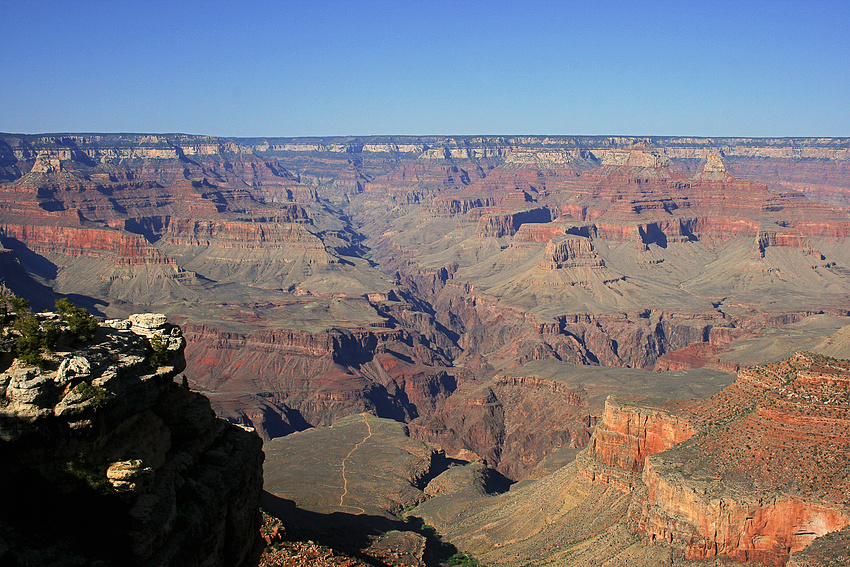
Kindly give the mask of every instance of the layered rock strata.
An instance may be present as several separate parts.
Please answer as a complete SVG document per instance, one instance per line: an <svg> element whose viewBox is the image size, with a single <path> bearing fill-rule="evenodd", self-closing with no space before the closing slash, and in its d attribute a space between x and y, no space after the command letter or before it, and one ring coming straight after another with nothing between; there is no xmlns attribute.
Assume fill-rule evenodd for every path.
<svg viewBox="0 0 850 567"><path fill-rule="evenodd" d="M439 491L411 513L434 526L460 549L492 565L517 566L528 564L577 567L594 564L647 566L662 564L693 567L709 563L719 565L842 565L850 516L846 449L850 426L847 413L849 362L800 352L789 360L742 370L737 381L712 396L689 402L639 396L611 396L587 448L575 455L575 460L548 474L518 483L508 493L489 497L460 488L453 492Z"/></svg>
<svg viewBox="0 0 850 567"><path fill-rule="evenodd" d="M543 360L589 365L679 369L704 364L720 348L814 314L847 315L848 215L839 198L826 206L803 195L837 195L848 183L846 139L719 139L631 137L389 137L289 139L224 139L204 135L0 135L0 237L34 280L107 316L124 316L140 308L166 311L192 334L190 383L213 394L216 410L270 438L363 411L407 421L437 417L419 432L453 450L468 450L491 462L509 444L523 472L543 455L544 429L532 439L508 430L495 445L471 426L466 441L444 406L465 407L470 392L502 371ZM585 443L591 428L572 421L568 432L552 433L552 443ZM507 415L532 411L524 399L494 391ZM499 439L499 426L487 429L488 439ZM762 180L769 164L782 165ZM809 188L799 185L811 173Z"/></svg>
<svg viewBox="0 0 850 567"><path fill-rule="evenodd" d="M685 371L668 376L639 369L607 368L574 365L541 360L498 373L489 382L466 382L430 414L413 420L408 425L411 435L443 448L449 457L485 463L511 479L524 479L542 459L563 450L579 450L591 442L591 450L595 450L600 439L605 439L605 451L612 454L610 460L619 463L628 470L639 470L646 455L673 445L665 436L684 422L671 417L669 423L652 425L648 433L645 428L651 417L662 410L634 409L635 415L625 414L625 434L610 430L604 438L600 418L612 421L611 404L605 405L606 396L638 392L652 392L677 397L700 397L714 394L730 383L731 376L722 372L704 371ZM676 438L680 441L688 437L681 431Z"/></svg>
<svg viewBox="0 0 850 567"><path fill-rule="evenodd" d="M848 402L850 364L821 356L799 353L787 361L743 370L734 385L704 401L656 408L639 399L625 404L608 399L602 424L595 430L587 454L621 474L604 477L595 475L591 465L585 469L591 478L611 482L632 491L633 499L629 511L629 523L648 543L668 545L689 560L719 556L783 566L791 553L802 550L816 538L850 525L846 445L850 440L850 418Z"/></svg>

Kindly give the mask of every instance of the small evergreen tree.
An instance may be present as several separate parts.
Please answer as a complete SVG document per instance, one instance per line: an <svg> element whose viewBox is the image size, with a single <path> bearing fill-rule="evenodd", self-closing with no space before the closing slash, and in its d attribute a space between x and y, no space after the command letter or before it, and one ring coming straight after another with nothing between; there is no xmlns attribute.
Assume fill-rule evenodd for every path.
<svg viewBox="0 0 850 567"><path fill-rule="evenodd" d="M161 335L155 334L149 338L149 342L153 351L151 358L151 364L155 367L161 366L169 360L170 356L167 350L167 344Z"/></svg>
<svg viewBox="0 0 850 567"><path fill-rule="evenodd" d="M28 364L43 367L45 362L42 356L43 350L51 350L55 345L60 333L60 326L54 322L46 322L43 326L29 308L29 301L21 298L13 298L12 304L17 315L13 328L19 333L15 343L15 348L17 357Z"/></svg>
<svg viewBox="0 0 850 567"><path fill-rule="evenodd" d="M69 331L72 337L75 342L84 342L90 340L98 328L99 325L96 319L84 308L77 307L65 297L55 301L55 309L69 326Z"/></svg>
<svg viewBox="0 0 850 567"><path fill-rule="evenodd" d="M17 314L21 314L23 312L29 311L30 300L18 297L11 297L7 299L8 303L12 306Z"/></svg>
<svg viewBox="0 0 850 567"><path fill-rule="evenodd" d="M11 291L6 286L4 282L0 281L0 326L0 339L4 335L6 326L8 322L9 301L13 295Z"/></svg>
<svg viewBox="0 0 850 567"><path fill-rule="evenodd" d="M42 350L45 340L44 334L36 317L29 311L23 313L18 309L18 315L14 325L19 334L15 342L15 346L17 357L28 364L36 366L43 366Z"/></svg>

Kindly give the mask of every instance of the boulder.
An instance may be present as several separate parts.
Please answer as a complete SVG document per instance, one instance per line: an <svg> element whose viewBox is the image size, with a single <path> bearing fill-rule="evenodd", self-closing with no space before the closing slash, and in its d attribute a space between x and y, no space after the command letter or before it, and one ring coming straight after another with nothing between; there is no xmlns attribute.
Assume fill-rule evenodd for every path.
<svg viewBox="0 0 850 567"><path fill-rule="evenodd" d="M91 375L91 365L88 359L82 356L68 356L61 362L54 379L57 384L66 384L76 379L87 377Z"/></svg>
<svg viewBox="0 0 850 567"><path fill-rule="evenodd" d="M134 314L129 317L132 327L137 327L144 330L155 330L164 328L166 324L166 317L164 314L152 313L144 313L140 314Z"/></svg>

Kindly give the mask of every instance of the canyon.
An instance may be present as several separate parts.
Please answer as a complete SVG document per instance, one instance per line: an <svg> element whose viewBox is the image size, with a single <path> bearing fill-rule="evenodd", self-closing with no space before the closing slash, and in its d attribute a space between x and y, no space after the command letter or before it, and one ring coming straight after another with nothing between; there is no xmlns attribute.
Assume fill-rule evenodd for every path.
<svg viewBox="0 0 850 567"><path fill-rule="evenodd" d="M64 296L104 318L123 318L140 311L163 313L183 331L188 385L206 396L219 417L254 429L269 446L310 433L327 446L319 431L364 415L405 425L396 435L443 460L444 471L405 480L404 496L370 510L367 516L382 517L413 505L457 547L501 565L522 538L518 527L503 525L479 541L450 521L432 522L434 505L458 506L461 496L425 486L446 474L492 475L519 482L497 504L511 510L510 493L547 490L582 504L565 516L549 518L569 535L618 539L640 565L671 557L680 563L708 558L781 564L824 531L801 527L793 534L770 518L793 513L836 531L847 517L846 503L820 496L812 478L840 491L830 460L799 461L812 474L787 490L768 479L756 500L721 500L732 515L750 518L749 544L705 534L713 500L683 480L683 468L694 467L709 480L717 463L693 456L725 442L738 449L754 442L731 432L721 441L709 436L708 414L724 413L709 401L728 395L730 407L759 406L749 427L767 431L770 422L791 424L759 439L797 447L801 409L781 408L774 387L751 383L751 367L768 368L803 351L850 359L850 140L831 138L760 139L752 138L492 136L449 137L224 138L175 134L0 134L0 277L8 289L42 309ZM622 512L623 522L575 528L574 520L605 505ZM846 443L846 417L829 415L829 443ZM633 422L650 424L638 441L619 430ZM490 490L476 488L466 496L491 503ZM758 468L758 478L770 479L778 462ZM316 508L314 513L332 514L332 499ZM266 474L287 469L276 457Z"/></svg>

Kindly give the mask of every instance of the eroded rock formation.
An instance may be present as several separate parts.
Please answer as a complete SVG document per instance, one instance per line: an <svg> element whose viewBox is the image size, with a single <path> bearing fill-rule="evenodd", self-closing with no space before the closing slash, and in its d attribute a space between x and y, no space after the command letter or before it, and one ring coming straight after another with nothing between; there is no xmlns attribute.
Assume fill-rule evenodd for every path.
<svg viewBox="0 0 850 567"><path fill-rule="evenodd" d="M123 318L135 310L162 311L186 330L189 385L209 393L217 412L231 420L253 426L268 439L364 412L408 422L411 434L457 457L490 465L517 479L535 470L539 460L584 446L604 412L602 399L636 388L651 397L660 384L630 368L675 372L697 367L732 370L785 356L807 343L839 355L846 342L833 332L846 325L850 262L846 244L850 223L844 195L850 187L845 139L731 139L600 137L388 137L305 139L222 139L203 135L72 135L0 136L0 238L9 286L38 290L37 306L51 305L53 293L68 295L104 316ZM667 407L635 408L624 433L612 414L593 442L597 457L583 455L584 482L610 481L604 491L635 488L653 468L650 453L673 443L665 436L686 422L699 434L704 424ZM148 474L128 458L111 468L110 479L131 484ZM574 383L568 365L580 365L600 372ZM85 364L69 359L63 373L84 376ZM656 532L684 543L682 526ZM730 558L737 544L716 544ZM696 387L679 398L712 393ZM830 329L817 327L821 318L830 318ZM605 374L613 366L625 374Z"/></svg>
<svg viewBox="0 0 850 567"><path fill-rule="evenodd" d="M719 556L783 565L791 552L802 550L816 538L850 525L846 447L850 437L848 394L850 364L818 355L798 353L790 360L740 371L737 382L707 400L660 409L639 400L626 404L608 401L602 425L596 429L587 453L609 466L629 471L643 471L639 481L631 479L635 495L629 514L634 529L652 542L665 542L691 560Z"/></svg>
<svg viewBox="0 0 850 567"><path fill-rule="evenodd" d="M30 366L6 352L0 382L0 476L4 487L0 516L0 562L12 565L245 565L255 564L259 553L259 500L262 483L262 441L254 434L216 418L207 399L174 381L183 370L185 341L178 327L167 324L164 315L138 314L127 320L114 320L100 326L91 342L72 347L62 339L43 367Z"/></svg>
<svg viewBox="0 0 850 567"><path fill-rule="evenodd" d="M413 512L433 524L461 549L475 554L488 563L500 565L523 565L538 553L537 562L544 565L581 565L628 560L629 565L655 565L659 561L682 566L694 566L709 558L722 566L744 561L762 565L823 564L840 557L850 519L846 449L850 426L847 388L850 362L799 352L789 360L742 370L736 382L711 397L689 402L655 398L611 396L589 444L572 463L502 495L485 499L469 493L439 494Z"/></svg>

